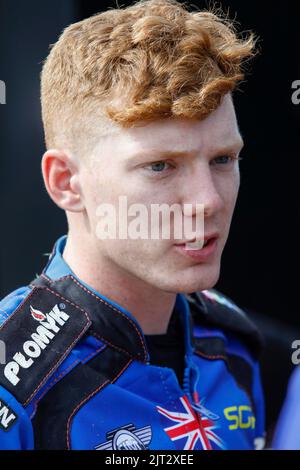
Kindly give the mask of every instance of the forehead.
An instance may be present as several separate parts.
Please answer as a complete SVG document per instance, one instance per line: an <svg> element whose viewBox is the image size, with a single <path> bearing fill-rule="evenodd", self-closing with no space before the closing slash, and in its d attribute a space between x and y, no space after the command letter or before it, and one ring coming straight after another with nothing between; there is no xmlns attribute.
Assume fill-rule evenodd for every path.
<svg viewBox="0 0 300 470"><path fill-rule="evenodd" d="M159 155L170 153L177 154L205 154L209 155L218 152L227 151L239 152L243 145L237 122L236 115L231 95L229 94L224 96L219 107L206 118L200 121L196 119L176 118L160 119L145 123L139 121L139 125L128 129L123 128L118 125L113 124L107 134L99 138L95 148L89 160L98 162L106 160L113 166L119 161L130 160L137 158Z"/></svg>
<svg viewBox="0 0 300 470"><path fill-rule="evenodd" d="M136 127L124 130L118 135L118 139L122 145L123 150L129 154L141 151L169 151L188 152L205 150L210 151L214 151L221 147L241 147L242 141L237 122L234 106L230 95L226 95L223 99L220 106L206 118L201 121L194 119L163 119L152 122L140 127Z"/></svg>

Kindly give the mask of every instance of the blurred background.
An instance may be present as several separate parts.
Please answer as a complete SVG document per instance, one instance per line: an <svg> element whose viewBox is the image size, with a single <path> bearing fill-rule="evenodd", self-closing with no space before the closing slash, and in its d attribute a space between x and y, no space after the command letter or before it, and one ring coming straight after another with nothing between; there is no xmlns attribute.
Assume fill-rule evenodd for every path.
<svg viewBox="0 0 300 470"><path fill-rule="evenodd" d="M260 54L253 63L247 81L235 96L235 100L241 131L246 143L241 164L241 189L229 239L223 256L222 271L217 288L245 308L264 333L266 346L262 359L262 372L267 401L267 421L270 431L274 426L285 394L288 378L294 366L291 361L291 344L294 339L300 339L298 268L299 264L299 251L297 242L299 214L299 198L296 194L299 184L299 144L300 107L291 102L293 80L300 80L300 31L298 25L300 14L300 3L290 2L228 0L216 3L240 23L240 30L253 30L259 37ZM0 79L6 83L6 105L0 105L0 196L1 206L0 283L0 298L17 287L28 283L43 267L56 239L67 231L64 213L51 202L43 186L40 167L44 146L39 97L39 76L43 62L49 51L49 44L53 44L66 26L105 9L116 7L116 1L70 0L0 0ZM189 3L199 8L207 8L208 2L194 0ZM132 1L122 1L119 5L129 5Z"/></svg>

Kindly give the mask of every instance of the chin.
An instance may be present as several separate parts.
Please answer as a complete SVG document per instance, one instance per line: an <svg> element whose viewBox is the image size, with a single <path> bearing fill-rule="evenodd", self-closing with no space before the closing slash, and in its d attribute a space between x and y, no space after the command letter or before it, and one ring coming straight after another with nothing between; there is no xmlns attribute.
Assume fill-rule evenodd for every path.
<svg viewBox="0 0 300 470"><path fill-rule="evenodd" d="M201 269L193 270L177 275L172 282L172 278L170 277L163 290L165 290L174 293L178 293L189 294L196 291L200 291L212 288L215 286L218 281L220 274L220 266L210 266L205 269ZM160 284L163 285L164 283Z"/></svg>

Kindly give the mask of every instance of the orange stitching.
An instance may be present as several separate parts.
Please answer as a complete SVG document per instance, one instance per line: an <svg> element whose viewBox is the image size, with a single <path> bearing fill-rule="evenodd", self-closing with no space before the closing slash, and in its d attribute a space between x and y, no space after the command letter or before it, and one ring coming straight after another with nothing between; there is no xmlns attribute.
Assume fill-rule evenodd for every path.
<svg viewBox="0 0 300 470"><path fill-rule="evenodd" d="M129 322L134 328L138 336L143 348L144 354L144 359L146 359L147 354L143 339L137 327L133 321L125 314L120 310L110 304L94 294L94 293L90 291L78 281L71 275L67 275L59 279L61 281L68 278L72 280L75 283L83 290L88 294L93 297L98 301L103 303L104 304L112 310L113 310L119 314ZM41 277L43 277L49 282L52 284L56 283L44 274L41 274Z"/></svg>
<svg viewBox="0 0 300 470"><path fill-rule="evenodd" d="M56 368L65 358L72 348L73 346L89 327L89 325L86 325L86 326L69 346L65 351L61 357L54 365L47 375L43 378L39 385L36 388L31 395L24 404L25 407L28 403L29 403L31 399L42 385L46 382L48 378Z"/></svg>
<svg viewBox="0 0 300 470"><path fill-rule="evenodd" d="M103 345L96 350L91 353L86 357L83 357L80 361L82 362L83 361L87 362L92 356L97 354L97 353L102 351L102 350L106 348L106 345Z"/></svg>
<svg viewBox="0 0 300 470"><path fill-rule="evenodd" d="M82 285L74 278L73 277L73 281L82 289L87 293L92 296L98 301L102 302L103 303L111 309L120 314L124 318L131 323L139 337L140 341L142 344L143 349L144 353L144 357L146 357L146 350L141 335L134 322L125 314L115 307L109 304L109 303L98 297L92 292L87 289Z"/></svg>
<svg viewBox="0 0 300 470"><path fill-rule="evenodd" d="M124 353L128 356L132 358L134 357L125 350L111 343L107 340L103 338L97 333L93 331L91 331L91 335L94 336L99 339L106 343L114 349L118 350L120 352Z"/></svg>
<svg viewBox="0 0 300 470"><path fill-rule="evenodd" d="M195 350L195 353L205 358L210 359L223 359L227 364L227 357L222 355L208 355L204 353L197 350Z"/></svg>
<svg viewBox="0 0 300 470"><path fill-rule="evenodd" d="M54 365L49 372L42 380L37 386L36 388L30 396L23 405L26 406L37 391L43 384L48 378L56 367L66 356L72 347L78 340L87 330L90 327L91 323L89 318L86 312L81 308L69 300L64 298L64 297L48 288L49 287L42 287L42 289L45 289L52 293L56 296L75 307L75 308L80 310L84 313L86 317L88 322L83 329L71 344L67 348L61 357ZM27 299L27 301L29 297L28 295Z"/></svg>
<svg viewBox="0 0 300 470"><path fill-rule="evenodd" d="M251 395L245 386L244 386L237 380L235 376L232 372L230 367L228 358L224 356L221 355L209 356L199 351L195 350L195 353L198 355L208 359L223 359L227 367L227 368L237 384L240 388L240 389L244 391L248 397L250 403L253 409L253 399Z"/></svg>
<svg viewBox="0 0 300 470"><path fill-rule="evenodd" d="M70 436L69 438L70 431L70 427L71 421L76 413L79 409L85 403L104 387L109 384L114 382L123 372L129 365L132 361L133 360L129 360L127 363L113 380L112 382L108 380L101 385L88 396L81 401L72 412L68 419L66 432L67 446L68 450L70 450Z"/></svg>
<svg viewBox="0 0 300 470"><path fill-rule="evenodd" d="M98 392L103 388L110 383L108 380L102 384L87 397L81 401L73 411L70 416L67 423L66 435L67 445L67 449L70 450L70 437L69 439L70 426L71 420L72 420L74 415L83 404L91 398Z"/></svg>
<svg viewBox="0 0 300 470"><path fill-rule="evenodd" d="M55 376L54 380L49 383L48 386L40 396L38 399L38 402L43 398L50 388L64 376L68 373L68 372L76 363L78 364L83 361L82 360L86 361L90 360L88 359L94 355L95 355L103 349L105 348L105 346L101 346L101 347L91 353L86 357L82 358L81 360L77 359L65 369L56 377Z"/></svg>
<svg viewBox="0 0 300 470"><path fill-rule="evenodd" d="M85 315L89 321L91 321L90 320L87 314L84 309L83 309L76 304L67 299L66 299L59 294L54 291L53 291L47 287L41 286L43 287L39 286L38 287L34 286L34 288L23 300L18 306L14 312L8 317L6 323L5 321L5 326L9 323L18 312L23 306L33 295L37 290L38 289L44 289L48 290L48 291L72 305L77 309L81 310ZM0 330L2 329L4 325L0 326Z"/></svg>
<svg viewBox="0 0 300 470"><path fill-rule="evenodd" d="M81 362L77 359L70 365L69 365L67 369L66 369L58 376L51 382L48 385L48 386L40 396L37 401L37 403L42 399L51 387L71 369L74 364Z"/></svg>
<svg viewBox="0 0 300 470"><path fill-rule="evenodd" d="M129 360L123 368L117 375L113 380L111 383L114 383L120 376L123 372L129 365L132 361L133 360Z"/></svg>

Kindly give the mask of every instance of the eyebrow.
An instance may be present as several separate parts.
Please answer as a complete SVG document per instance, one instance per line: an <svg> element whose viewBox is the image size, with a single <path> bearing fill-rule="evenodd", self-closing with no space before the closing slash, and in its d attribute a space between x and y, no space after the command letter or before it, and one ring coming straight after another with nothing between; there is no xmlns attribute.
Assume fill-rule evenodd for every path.
<svg viewBox="0 0 300 470"><path fill-rule="evenodd" d="M199 149L187 150L176 150L172 149L166 150L153 149L143 150L139 151L129 156L127 160L132 160L144 157L145 158L153 157L160 158L172 157L175 158L183 157L188 155L193 156L197 155L199 153ZM220 155L234 149L240 152L244 146L244 142L241 136L241 139L235 142L229 143L218 149L213 150L212 154L213 153Z"/></svg>
<svg viewBox="0 0 300 470"><path fill-rule="evenodd" d="M177 151L172 149L166 150L158 150L160 149L154 150L155 149L151 150L140 151L130 156L130 160L132 157L132 159L142 157L163 157L161 158L168 157L181 157L187 155L192 155L197 152L193 151L186 151L188 150Z"/></svg>

